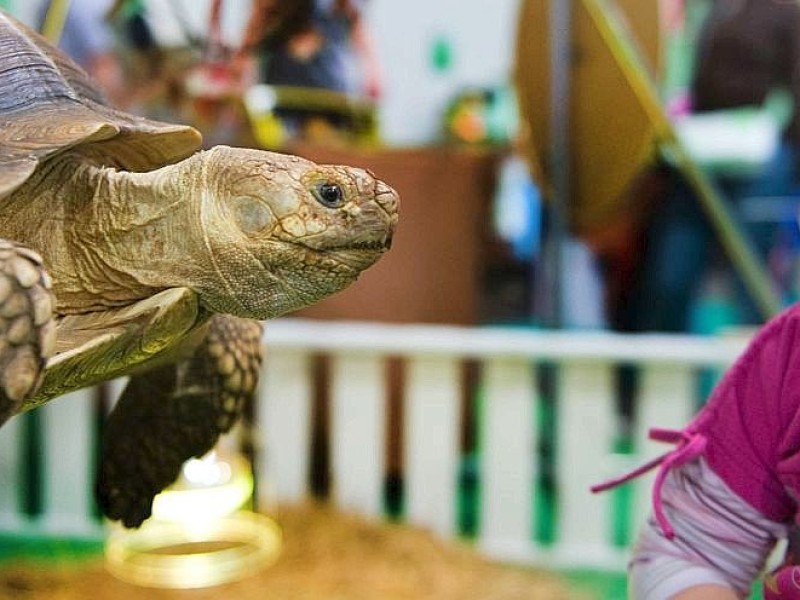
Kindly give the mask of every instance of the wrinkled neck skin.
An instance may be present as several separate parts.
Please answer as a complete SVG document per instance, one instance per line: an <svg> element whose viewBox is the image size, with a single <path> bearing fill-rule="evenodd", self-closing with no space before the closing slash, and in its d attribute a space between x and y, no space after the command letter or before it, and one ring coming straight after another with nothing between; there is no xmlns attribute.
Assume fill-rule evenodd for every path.
<svg viewBox="0 0 800 600"><path fill-rule="evenodd" d="M98 166L87 156L69 152L46 162L23 186L0 203L0 210L10 217L0 222L0 238L17 241L41 253L52 280L59 313L66 314L84 313L131 304L167 288L186 287L196 291L205 310L265 320L310 304L348 286L386 250L396 219L396 193L364 172L316 165L298 158L247 149L217 147L148 173L135 173ZM333 208L321 206L312 192L317 180L339 182L347 195L347 203Z"/></svg>
<svg viewBox="0 0 800 600"><path fill-rule="evenodd" d="M31 247L42 255L53 282L58 312L65 314L81 313L129 304L178 283L156 275L166 262L178 262L175 245L164 241L178 233L179 228L196 228L192 217L192 174L198 170L194 158L147 173L132 173L94 166L81 156L67 153L60 158L48 161L18 190L4 201L3 212L16 215L1 226L0 235ZM176 186L186 188L186 193L173 197L169 190Z"/></svg>
<svg viewBox="0 0 800 600"><path fill-rule="evenodd" d="M66 154L59 159L50 161L15 193L3 202L2 211L16 216L0 226L0 237L17 241L41 253L51 276L59 314L85 313L130 304L167 288L185 286L202 293L205 286L224 291L228 284L219 280L219 266L215 264L211 240L204 225L210 209L202 204L209 201L205 152L201 152L179 163L144 173L134 173L95 166L81 156ZM228 312L265 318L269 315L250 315L234 306ZM269 293L270 282L269 277L260 279L265 293ZM259 263L247 266L264 271L265 267Z"/></svg>

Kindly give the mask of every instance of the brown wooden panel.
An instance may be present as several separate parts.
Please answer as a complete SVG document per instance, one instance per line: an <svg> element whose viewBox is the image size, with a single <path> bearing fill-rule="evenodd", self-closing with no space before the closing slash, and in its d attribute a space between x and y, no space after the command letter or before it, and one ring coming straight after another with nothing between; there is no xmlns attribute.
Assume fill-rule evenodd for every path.
<svg viewBox="0 0 800 600"><path fill-rule="evenodd" d="M493 194L497 157L494 153L442 148L369 150L304 146L293 146L290 151L318 162L344 164L370 169L399 192L401 199L400 219L392 249L349 288L311 307L298 312L298 316L329 319L355 319L401 323L405 322L471 324L477 321L481 277L490 203Z"/></svg>

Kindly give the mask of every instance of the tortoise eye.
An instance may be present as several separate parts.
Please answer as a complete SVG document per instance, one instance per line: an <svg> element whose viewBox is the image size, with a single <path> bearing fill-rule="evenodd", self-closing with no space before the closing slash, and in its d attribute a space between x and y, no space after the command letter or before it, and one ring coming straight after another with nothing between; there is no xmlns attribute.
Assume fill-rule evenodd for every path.
<svg viewBox="0 0 800 600"><path fill-rule="evenodd" d="M317 185L315 189L315 195L321 204L329 208L336 208L341 207L344 203L344 192L341 186L335 183L325 182Z"/></svg>

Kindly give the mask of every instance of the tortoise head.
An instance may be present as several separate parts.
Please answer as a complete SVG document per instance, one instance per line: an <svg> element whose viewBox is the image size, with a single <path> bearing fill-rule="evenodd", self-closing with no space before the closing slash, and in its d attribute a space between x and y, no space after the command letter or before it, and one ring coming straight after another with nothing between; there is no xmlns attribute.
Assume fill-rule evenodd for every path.
<svg viewBox="0 0 800 600"><path fill-rule="evenodd" d="M345 288L390 247L398 216L398 196L394 190L365 170L341 166L319 165L298 157L257 150L218 146L200 155L203 164L198 215L208 263L202 266L195 287L210 310L259 319L271 318L308 305Z"/></svg>

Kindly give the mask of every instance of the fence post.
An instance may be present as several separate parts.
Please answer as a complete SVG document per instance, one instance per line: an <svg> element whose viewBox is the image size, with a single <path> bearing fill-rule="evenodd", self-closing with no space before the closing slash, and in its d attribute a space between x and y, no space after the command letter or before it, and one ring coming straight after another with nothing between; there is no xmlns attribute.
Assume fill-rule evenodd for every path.
<svg viewBox="0 0 800 600"><path fill-rule="evenodd" d="M427 527L444 536L451 536L454 532L459 452L460 410L460 372L458 359L447 356L416 356L408 360L406 375L405 404L405 433L404 446L406 481L406 511L410 522Z"/></svg>
<svg viewBox="0 0 800 600"><path fill-rule="evenodd" d="M308 491L311 444L312 397L313 389L311 353L305 350L279 349L267 347L257 397L255 438L257 461L256 470L261 508L267 508L271 502L298 502L306 498Z"/></svg>
<svg viewBox="0 0 800 600"><path fill-rule="evenodd" d="M558 518L557 551L566 563L605 565L618 568L624 564L607 564L616 560L615 551L611 544L610 494L592 495L588 489L603 476L603 460L610 455L615 428L615 412L611 363L571 361L561 364L558 382L557 415L557 474L559 507Z"/></svg>
<svg viewBox="0 0 800 600"><path fill-rule="evenodd" d="M20 417L15 417L6 422L0 429L0 529L17 530L22 524L21 508L19 500L19 491L21 487L21 478L20 449L21 440L20 429Z"/></svg>
<svg viewBox="0 0 800 600"><path fill-rule="evenodd" d="M533 523L532 511L536 477L539 466L537 452L538 438L534 408L537 402L536 378L531 361L524 359L500 359L488 359L483 365L482 378L484 401L481 429L482 435L481 443L482 459L481 469L482 491L481 545L489 552L500 557L522 555L530 551Z"/></svg>
<svg viewBox="0 0 800 600"><path fill-rule="evenodd" d="M45 530L61 534L67 533L84 534L98 533L100 526L93 516L94 500L92 491L94 487L95 447L96 432L94 427L95 401L97 397L97 388L88 388L67 394L42 406L44 455L43 467L44 511L42 517L42 526Z"/></svg>
<svg viewBox="0 0 800 600"><path fill-rule="evenodd" d="M383 357L369 353L333 354L331 386L331 414L333 490L337 505L347 510L355 510L364 515L378 517L383 514L383 488L386 420L386 381Z"/></svg>
<svg viewBox="0 0 800 600"><path fill-rule="evenodd" d="M687 424L694 412L696 393L694 387L696 381L694 375L696 371L686 365L662 365L647 365L642 371L642 379L638 404L638 411L633 431L635 454L637 462L643 462L672 449L672 447L649 440L648 431L653 427L672 429L681 429ZM633 482L635 492L631 522L631 526L637 531L652 509L651 494L654 472L650 472Z"/></svg>

